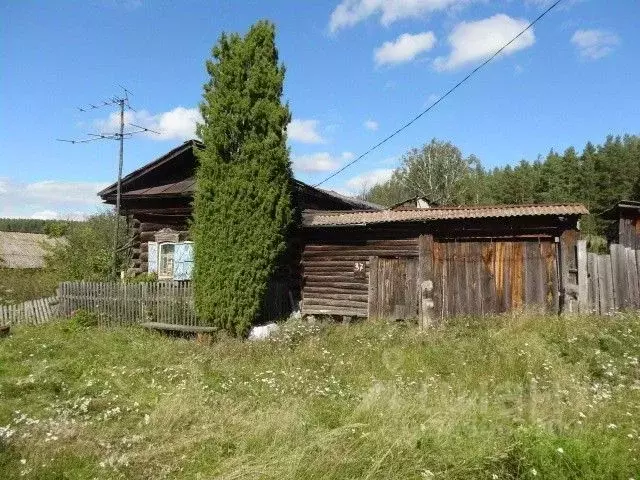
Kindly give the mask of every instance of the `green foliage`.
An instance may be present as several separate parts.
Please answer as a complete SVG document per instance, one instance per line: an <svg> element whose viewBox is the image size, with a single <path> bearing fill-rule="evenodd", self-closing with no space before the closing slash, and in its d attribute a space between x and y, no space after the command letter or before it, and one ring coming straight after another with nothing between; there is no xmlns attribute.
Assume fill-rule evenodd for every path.
<svg viewBox="0 0 640 480"><path fill-rule="evenodd" d="M287 235L293 225L292 175L286 143L286 129L291 117L288 107L281 102L285 70L284 66L278 63L274 25L266 21L261 21L252 26L246 36L222 34L212 51L213 58L206 65L211 80L204 86L204 98L200 108L205 123L198 126L198 134L207 148L198 152L199 164L194 209L195 270L194 274L196 306L201 317L237 335L243 335L258 316L267 288L267 282L280 264L287 249Z"/></svg>
<svg viewBox="0 0 640 480"><path fill-rule="evenodd" d="M637 365L640 319L636 313L606 317L511 316L457 319L448 326L424 334L406 323L365 322L347 325L311 325L300 322L285 324L278 335L267 341L248 342L226 336L210 345L171 338L139 328L68 328L67 321L34 327L15 327L0 348L0 469L2 479L97 478L147 479L151 478L378 479L620 479L636 478L640 467L640 370Z"/></svg>
<svg viewBox="0 0 640 480"><path fill-rule="evenodd" d="M83 309L78 310L74 311L71 317L67 322L66 327L68 331L73 331L84 330L88 328L97 327L99 318L97 314Z"/></svg>
<svg viewBox="0 0 640 480"><path fill-rule="evenodd" d="M22 269L0 268L0 305L13 304L44 297L52 296L55 292L57 284L56 278L49 272L44 269Z"/></svg>
<svg viewBox="0 0 640 480"><path fill-rule="evenodd" d="M106 212L91 216L85 221L71 224L65 236L66 241L57 245L48 247L49 252L46 258L46 270L58 281L79 280L98 281L112 278L113 258L113 236L116 218L114 213ZM127 240L127 230L124 219L120 218L120 245L124 245ZM118 254L119 268L124 268L127 262L126 251L124 250Z"/></svg>
<svg viewBox="0 0 640 480"><path fill-rule="evenodd" d="M430 143L426 144L420 149L412 149L402 157L401 164L389 181L382 185L374 186L366 196L371 202L389 205L416 196L423 196L436 203L443 205L457 204L464 203L474 193L471 188L476 182L472 180L476 175L479 162L475 156L464 158L460 150L450 142L444 142L433 139Z"/></svg>
<svg viewBox="0 0 640 480"><path fill-rule="evenodd" d="M157 281L158 279L157 273L153 272L145 272L143 273L136 274L132 276L125 276L124 281L127 283L149 283Z"/></svg>
<svg viewBox="0 0 640 480"><path fill-rule="evenodd" d="M592 214L582 219L582 230L587 234L603 236L609 225L600 215L622 199L640 199L640 135L626 135L622 137L609 136L603 144L598 146L588 143L580 154L572 146L562 154L552 151L544 158L539 158L532 162L522 160L514 166L508 165L490 170L485 170L474 156L463 159L458 149L449 143L433 141L420 151L412 150L403 157L403 162L389 181L373 187L364 195L366 199L386 205L417 195L424 195L445 204L473 203L484 204L517 204L530 203L577 202L585 204ZM443 158L454 158L454 162L442 162L438 175L434 177L423 157L431 145L444 145L449 153ZM432 178L446 177L462 179L454 184L453 195L438 195L439 187L434 195ZM412 168L416 157L420 168ZM462 168L466 162L467 168Z"/></svg>
<svg viewBox="0 0 640 480"><path fill-rule="evenodd" d="M63 236L67 231L70 225L77 222L71 221L32 219L10 218L0 218L0 231L11 232L36 233L45 234L54 237Z"/></svg>

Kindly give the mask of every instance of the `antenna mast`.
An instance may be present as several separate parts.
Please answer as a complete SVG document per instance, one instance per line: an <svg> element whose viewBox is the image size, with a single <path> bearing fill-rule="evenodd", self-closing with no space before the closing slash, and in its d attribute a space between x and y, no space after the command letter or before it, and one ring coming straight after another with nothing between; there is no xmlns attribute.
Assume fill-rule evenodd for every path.
<svg viewBox="0 0 640 480"><path fill-rule="evenodd" d="M116 194L115 219L114 235L113 240L113 254L112 275L117 279L118 257L119 244L118 246L121 206L121 188L124 153L124 142L125 138L130 138L136 134L148 132L158 134L159 132L137 125L129 124L139 130L125 132L125 108L134 111L129 102L129 94L133 93L121 86L124 92L123 96L115 96L99 105L91 104L87 107L77 109L81 112L84 112L102 107L114 105L118 105L120 122L118 133L87 134L92 138L76 140L57 139L57 140L74 144L85 143L100 140L119 140L119 148L118 171Z"/></svg>

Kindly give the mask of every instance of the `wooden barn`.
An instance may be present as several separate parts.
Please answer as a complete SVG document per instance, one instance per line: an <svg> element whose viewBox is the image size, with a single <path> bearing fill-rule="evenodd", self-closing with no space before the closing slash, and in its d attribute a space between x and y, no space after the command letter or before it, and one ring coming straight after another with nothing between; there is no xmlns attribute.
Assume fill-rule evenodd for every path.
<svg viewBox="0 0 640 480"><path fill-rule="evenodd" d="M274 311L284 314L299 306L303 314L385 318L420 318L425 325L451 315L496 313L525 308L534 308L550 312L562 312L574 300L577 281L576 243L579 237L578 220L588 210L577 204L446 207L435 206L423 198L412 199L389 209L296 182L295 194L304 217L295 243L300 245L299 263L281 289L274 291L273 299L282 306ZM161 280L187 280L191 278L192 248L187 230L195 184L196 160L193 149L203 147L198 141L189 141L128 175L122 180L122 207L132 226L133 244L132 269L136 272L156 272ZM105 202L115 204L115 183L99 193Z"/></svg>

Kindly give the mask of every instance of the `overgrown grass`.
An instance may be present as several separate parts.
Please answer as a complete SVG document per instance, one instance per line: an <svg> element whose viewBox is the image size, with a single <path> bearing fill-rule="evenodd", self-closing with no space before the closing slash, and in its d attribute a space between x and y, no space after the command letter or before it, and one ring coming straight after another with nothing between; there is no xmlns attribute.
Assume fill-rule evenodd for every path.
<svg viewBox="0 0 640 480"><path fill-rule="evenodd" d="M0 267L0 305L12 304L53 295L57 285L57 281L54 275L44 269L12 269Z"/></svg>
<svg viewBox="0 0 640 480"><path fill-rule="evenodd" d="M640 317L628 315L611 318L506 317L481 320L460 319L445 329L421 334L411 325L374 323L318 326L291 324L274 340L254 343L222 338L210 345L162 336L137 329L100 330L62 322L46 326L17 328L11 337L0 339L0 470L3 478L192 478L343 479L347 478L490 479L528 478L615 479L640 478L640 366Z"/></svg>

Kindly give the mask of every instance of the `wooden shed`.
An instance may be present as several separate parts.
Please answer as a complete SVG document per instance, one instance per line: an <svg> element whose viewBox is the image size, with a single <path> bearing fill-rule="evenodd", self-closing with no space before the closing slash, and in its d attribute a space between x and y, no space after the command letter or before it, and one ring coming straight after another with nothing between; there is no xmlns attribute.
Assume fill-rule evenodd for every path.
<svg viewBox="0 0 640 480"><path fill-rule="evenodd" d="M609 243L619 244L623 246L636 250L640 250L640 202L637 201L623 200L603 214L603 218L613 221L609 232L608 239Z"/></svg>
<svg viewBox="0 0 640 480"><path fill-rule="evenodd" d="M548 312L561 312L573 298L567 293L577 285L576 246L579 216L588 213L584 206L575 204L515 205L415 208L363 212L307 211L304 216L304 246L302 258L302 313L399 319L417 317L427 324L455 315L499 313L524 308L534 308Z"/></svg>

